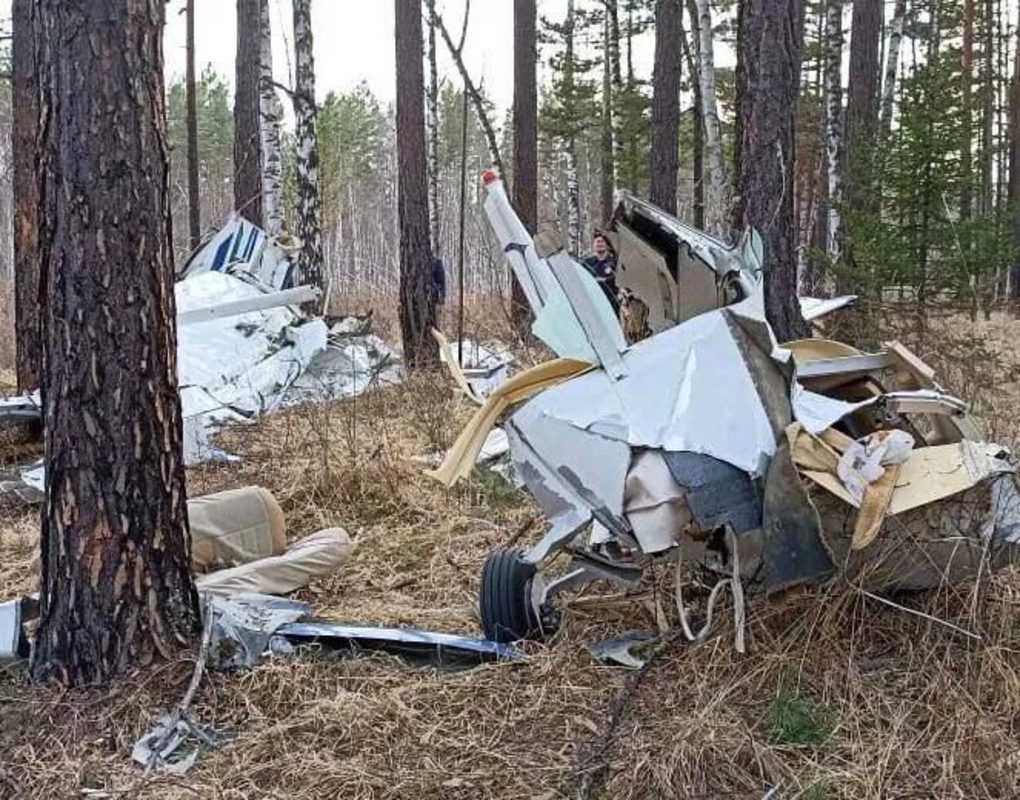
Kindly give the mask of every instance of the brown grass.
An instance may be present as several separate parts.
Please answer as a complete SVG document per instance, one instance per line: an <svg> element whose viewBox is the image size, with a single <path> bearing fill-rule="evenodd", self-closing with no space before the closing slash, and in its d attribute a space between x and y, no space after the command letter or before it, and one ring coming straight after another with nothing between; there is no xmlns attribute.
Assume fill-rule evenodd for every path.
<svg viewBox="0 0 1020 800"><path fill-rule="evenodd" d="M563 629L549 644L529 646L527 662L454 673L415 667L383 655L336 661L311 657L272 661L243 674L213 674L198 693L195 715L228 737L222 749L206 751L186 777L146 776L128 760L131 743L182 696L193 666L188 657L131 675L109 687L68 692L29 685L18 669L0 673L0 797L239 798L664 798L761 798L775 785L781 798L1005 798L1020 794L1020 575L1005 572L983 585L973 614L971 586L949 588L903 602L981 634L979 643L927 620L867 601L839 584L751 603L748 654L735 654L728 620L700 647L673 643L640 675L594 664L585 644L631 629L654 629L655 604L671 608L664 575L654 575L637 597L625 598L606 586L570 600ZM453 401L444 378L425 377L351 401L271 416L223 435L223 445L244 458L239 465L209 465L190 472L190 492L199 493L255 482L277 493L294 537L327 525L344 524L359 543L353 561L337 575L302 594L322 615L366 623L408 624L454 632L477 633L475 604L480 566L489 549L509 539L537 513L528 497L483 474L450 493L427 479L409 458L452 441L470 410ZM36 517L20 509L0 506L0 586L5 597L35 586ZM538 523L524 537L532 540L542 529Z"/></svg>

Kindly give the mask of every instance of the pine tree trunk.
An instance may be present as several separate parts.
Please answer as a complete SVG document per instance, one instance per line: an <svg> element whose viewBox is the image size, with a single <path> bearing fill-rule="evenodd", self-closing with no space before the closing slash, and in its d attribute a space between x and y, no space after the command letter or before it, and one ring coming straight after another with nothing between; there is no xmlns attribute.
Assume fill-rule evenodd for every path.
<svg viewBox="0 0 1020 800"><path fill-rule="evenodd" d="M882 0L854 0L851 36L849 81L846 128L847 134L845 191L848 208L855 214L874 210L872 187L873 172L871 166L875 151L878 116L879 88L879 54L882 20Z"/></svg>
<svg viewBox="0 0 1020 800"><path fill-rule="evenodd" d="M259 89L261 145L263 162L262 167L262 194L265 229L270 236L277 236L283 231L284 215L282 200L282 173L283 169L280 132L280 104L274 84L272 53L272 30L268 0L260 0L260 80Z"/></svg>
<svg viewBox="0 0 1020 800"><path fill-rule="evenodd" d="M199 174L198 129L196 83L195 44L195 0L187 0L186 12L186 116L188 151L187 156L189 231L189 242L192 250L197 249L201 243L201 216Z"/></svg>
<svg viewBox="0 0 1020 800"><path fill-rule="evenodd" d="M612 62L609 54L611 49L612 29L610 16L607 12L603 21L603 72L602 95L602 117L600 150L601 160L601 215L604 223L608 223L613 215L616 177L614 124L615 125L613 84L612 75Z"/></svg>
<svg viewBox="0 0 1020 800"><path fill-rule="evenodd" d="M575 255L579 254L582 227L576 134L571 130L567 135L563 144L568 218L568 240L570 252ZM575 90L574 74L575 68L575 31L576 19L575 0L568 0L567 16L564 28L565 43L563 88L565 95L573 101Z"/></svg>
<svg viewBox="0 0 1020 800"><path fill-rule="evenodd" d="M746 0L740 4L738 14L737 120L738 132L737 168L739 201L737 211L742 227L757 229L762 236L764 249L764 287L766 314L780 342L810 335L810 328L802 318L797 295L797 237L793 206L794 170L794 136L803 40L804 8L802 0Z"/></svg>
<svg viewBox="0 0 1020 800"><path fill-rule="evenodd" d="M826 249L830 262L837 263L842 252L843 238L841 208L843 197L842 169L843 157L842 69L843 38L842 21L843 0L827 0L826 12L825 59L825 141L827 172L827 219L825 223Z"/></svg>
<svg viewBox="0 0 1020 800"><path fill-rule="evenodd" d="M896 0L892 19L890 25L890 33L885 65L885 76L883 85L880 118L883 142L887 141L891 128L895 93L905 22L907 4L906 0Z"/></svg>
<svg viewBox="0 0 1020 800"><path fill-rule="evenodd" d="M261 227L263 223L262 196L262 162L260 124L261 32L261 0L237 0L237 44L235 60L234 133L234 198L235 210L252 223Z"/></svg>
<svg viewBox="0 0 1020 800"><path fill-rule="evenodd" d="M1010 84L1009 109L1009 137L1008 150L1009 162L1008 193L1009 211L1011 222L1012 243L1014 251L1010 273L1010 299L1013 316L1016 316L1020 310L1020 33L1017 39L1013 73ZM1018 19L1018 30L1020 30L1020 19Z"/></svg>
<svg viewBox="0 0 1020 800"><path fill-rule="evenodd" d="M40 305L40 268L38 248L38 228L37 139L40 119L39 86L36 65L38 40L36 3L32 0L14 0L12 7L12 124L11 137L13 173L14 231L13 243L14 259L16 337L16 368L19 391L31 392L39 387L42 356Z"/></svg>
<svg viewBox="0 0 1020 800"><path fill-rule="evenodd" d="M429 84L427 94L428 167L431 244L433 254L439 257L441 250L440 233L441 229L440 218L439 183L440 179L439 160L439 85L437 55L436 16L429 10L428 37Z"/></svg>
<svg viewBox="0 0 1020 800"><path fill-rule="evenodd" d="M985 0L983 20L984 46L983 61L982 114L981 166L982 184L981 213L986 217L994 212L994 129L995 65L994 24L995 12L993 0Z"/></svg>
<svg viewBox="0 0 1020 800"><path fill-rule="evenodd" d="M537 17L536 0L514 0L514 94L513 133L514 151L512 192L514 208L528 231L533 235L537 232L538 214L538 149L537 36ZM511 277L512 293L512 318L517 328L522 328L530 312L524 292L516 280Z"/></svg>
<svg viewBox="0 0 1020 800"><path fill-rule="evenodd" d="M729 225L730 204L729 189L730 182L727 173L722 141L722 128L718 110L712 17L710 0L696 0L698 45L696 49L699 64L698 75L704 143L706 175L705 200L705 220L708 230L721 234L726 232Z"/></svg>
<svg viewBox="0 0 1020 800"><path fill-rule="evenodd" d="M698 49L700 45L695 4L690 2L687 9L691 15L692 35L689 41L685 32L682 37L682 43L688 70L692 77L691 82L694 105L692 168L693 199L692 208L694 226L702 230L706 229L705 204L705 172L704 168L705 154L704 115L700 83L700 73Z"/></svg>
<svg viewBox="0 0 1020 800"><path fill-rule="evenodd" d="M681 72L680 45L682 34L682 9L679 0L655 0L655 43L651 124L650 169L650 201L675 217L677 206L677 181L678 177L680 108L679 101Z"/></svg>
<svg viewBox="0 0 1020 800"><path fill-rule="evenodd" d="M436 309L431 287L431 249L429 239L429 215L425 140L422 14L420 0L395 0L395 35L397 74L396 119L398 161L398 217L400 229L400 316L405 363L409 370L425 367L438 363L438 353L430 331L436 324Z"/></svg>
<svg viewBox="0 0 1020 800"><path fill-rule="evenodd" d="M198 631L197 596L191 579L180 402L178 393L162 49L165 6L162 0L94 0L79 4L41 0L35 6L47 50L40 57L40 74L49 107L41 174L43 233L40 240L45 286L45 364L44 397L47 494L43 518L41 612L33 664L34 677L77 685L102 681L131 667L169 656Z"/></svg>
<svg viewBox="0 0 1020 800"><path fill-rule="evenodd" d="M316 126L317 110L315 95L315 74L311 14L311 0L293 0L295 51L295 80L294 103L296 131L296 170L297 196L296 235L302 242L297 261L297 272L301 283L321 287L325 286L320 215L319 176L319 158Z"/></svg>

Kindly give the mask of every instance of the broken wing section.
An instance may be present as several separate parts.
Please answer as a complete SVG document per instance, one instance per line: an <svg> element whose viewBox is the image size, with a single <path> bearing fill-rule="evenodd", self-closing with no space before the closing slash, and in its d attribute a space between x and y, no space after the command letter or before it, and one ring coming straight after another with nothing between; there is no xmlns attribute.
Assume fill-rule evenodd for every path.
<svg viewBox="0 0 1020 800"><path fill-rule="evenodd" d="M627 346L623 332L610 304L596 282L587 271L562 251L551 253L546 258L540 255L533 240L512 208L501 179L489 171L484 177L485 191L484 208L491 226L524 293L535 316L532 332L561 357L601 365L615 378L621 377L623 368L621 357Z"/></svg>

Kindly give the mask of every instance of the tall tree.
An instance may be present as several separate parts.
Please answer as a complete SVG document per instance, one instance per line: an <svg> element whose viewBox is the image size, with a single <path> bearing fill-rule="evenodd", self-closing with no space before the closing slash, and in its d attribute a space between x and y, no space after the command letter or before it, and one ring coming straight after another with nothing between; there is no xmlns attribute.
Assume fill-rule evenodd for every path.
<svg viewBox="0 0 1020 800"><path fill-rule="evenodd" d="M195 52L195 0L187 0L186 11L186 87L187 167L189 239L192 250L196 249L201 241L201 216L199 178L198 116L197 107Z"/></svg>
<svg viewBox="0 0 1020 800"><path fill-rule="evenodd" d="M297 150L296 163L297 197L296 234L302 242L297 261L300 282L324 287L322 238L321 233L319 187L319 159L317 135L317 107L315 95L315 74L311 16L311 0L293 0L293 15L295 46L295 79L294 102Z"/></svg>
<svg viewBox="0 0 1020 800"><path fill-rule="evenodd" d="M437 40L437 22L433 7L428 6L428 47L429 81L427 93L428 168L431 244L433 253L438 256L440 252L440 212L439 189L440 178L439 161L439 83Z"/></svg>
<svg viewBox="0 0 1020 800"><path fill-rule="evenodd" d="M1013 73L1010 83L1009 102L1009 131L1008 154L1009 161L1008 192L1009 211L1011 222L1012 245L1014 249L1010 276L1010 296L1013 314L1020 314L1020 13L1018 13L1018 20Z"/></svg>
<svg viewBox="0 0 1020 800"><path fill-rule="evenodd" d="M410 370L438 363L438 352L430 334L436 323L435 299L431 290L431 248L430 244L425 135L422 16L420 0L395 0L396 93L396 121L398 164L398 216L400 231L400 316L405 362Z"/></svg>
<svg viewBox="0 0 1020 800"><path fill-rule="evenodd" d="M882 98L880 112L880 121L883 142L887 141L891 128L896 85L906 18L907 0L896 0L892 19L889 26L890 31L886 57L885 74L882 91Z"/></svg>
<svg viewBox="0 0 1020 800"><path fill-rule="evenodd" d="M602 22L603 57L602 62L602 112L600 149L601 159L601 215L603 222L607 223L612 218L616 180L616 164L615 153L616 149L614 100L613 61L610 55L614 46L612 42L614 31L609 5L615 6L616 0L605 0L606 7ZM618 50L618 41L615 46Z"/></svg>
<svg viewBox="0 0 1020 800"><path fill-rule="evenodd" d="M680 99L682 19L681 0L655 0L655 44L653 78L652 120L650 158L650 200L672 215L676 215L679 154Z"/></svg>
<svg viewBox="0 0 1020 800"><path fill-rule="evenodd" d="M277 236L283 231L284 213L282 198L283 159L281 149L280 117L282 111L274 81L272 51L272 30L269 6L269 0L260 0L260 79L259 86L260 130L262 157L262 198L265 229L270 236Z"/></svg>
<svg viewBox="0 0 1020 800"><path fill-rule="evenodd" d="M513 112L513 176L512 191L514 208L531 235L536 234L538 221L538 103L537 80L537 17L536 0L514 0L514 89ZM517 281L512 279L512 318L519 326L529 313L526 298Z"/></svg>
<svg viewBox="0 0 1020 800"><path fill-rule="evenodd" d="M198 600L191 577L180 402L178 393L162 49L165 7L163 0L91 0L87 3L37 0L36 7L44 46L38 70L48 112L41 166L41 251L45 287L43 404L44 408L47 492L43 517L41 610L32 667L35 678L77 684L101 681L134 665L170 654L198 632Z"/></svg>
<svg viewBox="0 0 1020 800"><path fill-rule="evenodd" d="M853 215L875 210L873 188L873 166L878 128L879 80L880 70L879 56L883 14L883 0L854 0L851 32L849 78L847 98L845 197L847 207Z"/></svg>
<svg viewBox="0 0 1020 800"><path fill-rule="evenodd" d="M843 31L842 26L843 0L826 0L826 13L824 70L825 121L825 146L827 174L827 204L819 204L819 226L826 243L826 251L830 261L835 262L840 258L843 239L841 207L843 194L842 175L843 141L842 78Z"/></svg>
<svg viewBox="0 0 1020 800"><path fill-rule="evenodd" d="M961 177L960 210L960 220L964 223L970 219L972 211L972 184L971 180L972 166L973 113L972 102L975 15L974 0L963 0L963 32L961 54L961 99L960 171Z"/></svg>
<svg viewBox="0 0 1020 800"><path fill-rule="evenodd" d="M39 388L42 356L39 303L40 265L38 259L38 199L36 146L39 129L39 88L36 61L37 44L36 27L36 3L31 0L14 0L12 7L12 102L13 106L12 125L13 192L14 202L14 264L16 331L16 369L19 389L25 393Z"/></svg>
<svg viewBox="0 0 1020 800"><path fill-rule="evenodd" d="M746 0L738 5L737 121L738 129L737 169L738 183L737 218L741 228L756 228L763 237L765 306L767 317L781 342L809 335L810 330L802 317L797 296L796 230L793 203L794 169L794 130L802 53L804 8L802 0Z"/></svg>
<svg viewBox="0 0 1020 800"><path fill-rule="evenodd" d="M563 153L565 166L569 249L571 253L578 254L580 250L582 223L577 146L578 132L576 124L566 131L566 135L563 139ZM577 22L575 0L568 0L566 17L563 28L564 38L564 48L562 74L562 86L563 96L576 108L575 98L577 94L576 28Z"/></svg>
<svg viewBox="0 0 1020 800"><path fill-rule="evenodd" d="M697 55L697 79L701 112L701 126L704 139L704 157L706 178L705 197L705 222L708 229L716 233L724 233L729 225L729 183L722 140L722 129L718 108L712 15L710 0L690 0L690 12L696 32L697 45L694 49Z"/></svg>
<svg viewBox="0 0 1020 800"><path fill-rule="evenodd" d="M261 0L237 0L236 8L237 28L235 66L234 131L234 193L235 209L246 219L258 226L263 225L262 194L262 143L260 129L260 102L262 29L261 24Z"/></svg>

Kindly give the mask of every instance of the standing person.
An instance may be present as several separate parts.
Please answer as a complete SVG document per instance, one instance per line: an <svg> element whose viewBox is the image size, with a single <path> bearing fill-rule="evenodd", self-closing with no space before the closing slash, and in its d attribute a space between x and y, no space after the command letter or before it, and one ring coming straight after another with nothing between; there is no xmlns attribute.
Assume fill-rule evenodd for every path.
<svg viewBox="0 0 1020 800"><path fill-rule="evenodd" d="M608 240L603 234L596 232L593 241L592 255L583 260L583 265L596 280L608 299L615 313L619 314L619 303L617 295L616 275L617 265L616 256Z"/></svg>
<svg viewBox="0 0 1020 800"><path fill-rule="evenodd" d="M442 259L438 257L434 257L432 261L431 274L431 286L432 298L436 306L437 328L441 327L442 319L442 312L444 307L446 295L446 276L444 263Z"/></svg>

